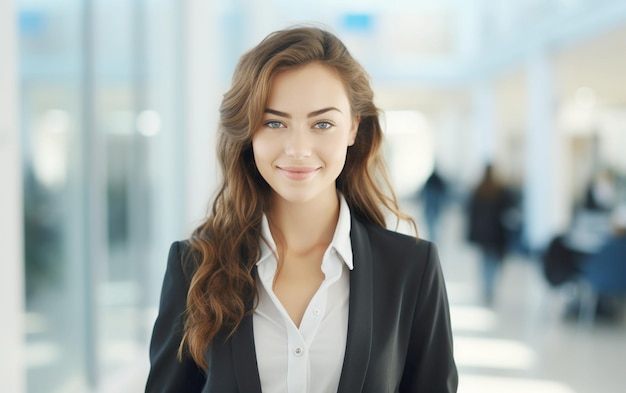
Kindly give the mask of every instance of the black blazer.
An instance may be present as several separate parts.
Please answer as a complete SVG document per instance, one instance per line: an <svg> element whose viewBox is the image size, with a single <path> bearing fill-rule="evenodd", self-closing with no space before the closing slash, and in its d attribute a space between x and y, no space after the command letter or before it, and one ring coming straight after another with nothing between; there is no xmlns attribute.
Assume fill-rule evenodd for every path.
<svg viewBox="0 0 626 393"><path fill-rule="evenodd" d="M458 376L453 356L452 336L447 296L436 248L432 243L383 229L352 218L351 237L355 267L350 273L350 289L347 343L338 392L345 393L368 392L374 393L395 392L447 393L457 392ZM176 242L171 247L161 295L159 314L155 322L150 349L151 366L145 392L176 393L186 392L219 393L261 393L254 343L252 316L245 317L235 334L228 340L225 335L218 335L205 354L209 368L207 373L197 367L189 355L178 361L177 353L183 330L183 314L191 275L181 263L181 254L190 247L185 242Z"/></svg>

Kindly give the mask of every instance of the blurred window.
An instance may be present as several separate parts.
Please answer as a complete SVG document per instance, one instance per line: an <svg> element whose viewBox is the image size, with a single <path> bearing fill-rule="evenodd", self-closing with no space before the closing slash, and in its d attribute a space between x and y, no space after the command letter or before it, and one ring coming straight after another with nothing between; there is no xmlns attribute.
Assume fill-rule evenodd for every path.
<svg viewBox="0 0 626 393"><path fill-rule="evenodd" d="M27 389L29 393L82 392L130 369L145 359L167 247L182 226L171 218L180 215L180 181L175 175L180 165L180 48L170 38L179 36L179 3L174 0L131 1L109 0L64 0L51 3L43 0L18 0L21 119L21 131L23 146L25 246Z"/></svg>

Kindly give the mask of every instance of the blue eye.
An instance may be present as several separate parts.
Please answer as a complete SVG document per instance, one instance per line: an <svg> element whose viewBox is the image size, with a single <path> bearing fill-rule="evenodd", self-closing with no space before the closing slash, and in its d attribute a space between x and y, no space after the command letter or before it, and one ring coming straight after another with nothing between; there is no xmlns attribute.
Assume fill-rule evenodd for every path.
<svg viewBox="0 0 626 393"><path fill-rule="evenodd" d="M323 129L328 129L332 127L334 125L331 123L326 121L322 121L315 124L314 128Z"/></svg>
<svg viewBox="0 0 626 393"><path fill-rule="evenodd" d="M283 126L283 124L281 122L277 121L270 121L265 123L265 125L269 128L275 129L278 128L282 128Z"/></svg>

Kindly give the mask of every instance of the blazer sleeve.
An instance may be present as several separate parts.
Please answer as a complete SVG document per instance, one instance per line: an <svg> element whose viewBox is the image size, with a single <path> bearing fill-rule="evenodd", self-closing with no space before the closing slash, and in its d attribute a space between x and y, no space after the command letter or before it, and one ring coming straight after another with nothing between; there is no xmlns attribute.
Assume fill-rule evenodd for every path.
<svg viewBox="0 0 626 393"><path fill-rule="evenodd" d="M454 359L452 333L447 295L436 246L430 242L427 252L427 261L423 274L416 306L413 318L411 335L405 367L401 383L400 392L457 393L458 381L458 373Z"/></svg>
<svg viewBox="0 0 626 393"><path fill-rule="evenodd" d="M163 282L158 315L154 325L150 346L150 368L145 391L147 393L201 392L206 379L204 372L198 367L189 354L185 353L180 361L177 354L183 333L183 317L185 310L190 276L186 275L183 268L181 254L186 247L185 243L175 242L170 248L166 271Z"/></svg>

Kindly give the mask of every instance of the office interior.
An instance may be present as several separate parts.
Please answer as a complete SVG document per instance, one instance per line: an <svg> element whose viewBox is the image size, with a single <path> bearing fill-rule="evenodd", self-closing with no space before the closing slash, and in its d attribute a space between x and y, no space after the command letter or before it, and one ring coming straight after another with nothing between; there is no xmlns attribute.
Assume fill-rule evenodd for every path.
<svg viewBox="0 0 626 393"><path fill-rule="evenodd" d="M439 0L294 1L218 0L15 0L0 2L0 247L0 305L3 315L0 360L3 391L15 393L127 393L141 391L149 368L148 347L169 245L186 237L204 218L219 175L214 150L219 105L239 56L271 31L298 24L317 25L335 32L370 74L385 126L385 155L401 204L416 220L420 235L429 240L419 193L434 167L449 184L450 195L437 238L449 293L461 392L618 393L625 387L626 327L623 318L610 321L565 315L569 302L589 289L576 282L555 286L545 278L542 256L555 236L578 231L572 245L591 255L611 236L613 213L626 203L626 4L621 0ZM466 239L466 200L487 163L492 163L499 178L519 196L515 218L519 236L504 261L495 304L487 307L479 299L479 253ZM582 214L589 193L598 191L603 207L598 214Z"/></svg>

